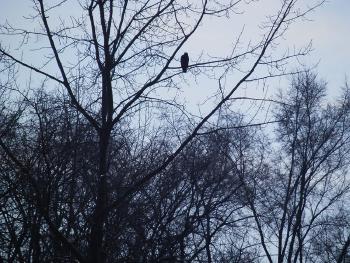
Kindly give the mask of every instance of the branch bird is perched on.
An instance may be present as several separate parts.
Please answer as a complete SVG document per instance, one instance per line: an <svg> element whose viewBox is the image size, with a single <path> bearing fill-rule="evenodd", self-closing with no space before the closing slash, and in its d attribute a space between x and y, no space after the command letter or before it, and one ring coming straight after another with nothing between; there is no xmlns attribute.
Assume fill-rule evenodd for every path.
<svg viewBox="0 0 350 263"><path fill-rule="evenodd" d="M181 67L184 73L186 73L188 68L189 62L189 57L187 52L185 52L181 57Z"/></svg>

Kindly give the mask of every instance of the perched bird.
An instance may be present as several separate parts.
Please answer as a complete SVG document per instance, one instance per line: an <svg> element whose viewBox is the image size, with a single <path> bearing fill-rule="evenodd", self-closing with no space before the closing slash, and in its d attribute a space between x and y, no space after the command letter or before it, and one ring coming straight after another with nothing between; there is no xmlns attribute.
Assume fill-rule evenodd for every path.
<svg viewBox="0 0 350 263"><path fill-rule="evenodd" d="M189 57L187 52L185 52L181 57L181 66L184 73L186 73L188 68L189 62Z"/></svg>

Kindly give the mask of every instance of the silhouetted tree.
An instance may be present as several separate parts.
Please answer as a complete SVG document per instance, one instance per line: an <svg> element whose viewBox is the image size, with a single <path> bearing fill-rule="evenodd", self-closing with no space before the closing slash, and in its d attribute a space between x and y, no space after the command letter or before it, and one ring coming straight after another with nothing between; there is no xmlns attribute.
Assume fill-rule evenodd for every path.
<svg viewBox="0 0 350 263"><path fill-rule="evenodd" d="M301 11L296 0L282 0L275 16L269 16L268 23L264 23L262 37L242 51L235 44L227 56L213 60L192 59L191 68L200 74L222 71L217 89L221 96L216 105L202 118L191 120L192 125L181 130L179 121L175 127L162 129L164 119L162 114L173 114L178 120L185 116L183 106L175 98L167 99L161 96L161 89L181 89L182 83L177 77L181 72L178 64L179 52L208 16L222 16L232 14L242 1L147 1L133 1L99 0L77 1L75 5L68 1L47 2L43 0L32 0L34 13L24 29L6 23L1 26L1 35L23 37L20 50L35 57L35 61L30 62L6 46L5 40L0 45L1 66L13 73L12 83L6 83L6 89L16 90L23 98L23 107L5 114L9 129L1 136L0 142L5 170L3 177L10 180L3 185L6 211L2 213L5 226L7 259L28 262L73 259L83 262L114 262L115 258L126 260L145 261L140 249L153 231L144 228L149 210L137 201L145 199L146 205L148 191L155 191L151 186L161 180L174 162L199 133L207 131L206 123L231 99L233 94L243 83L287 73L282 65L293 58L308 53L309 47L281 57L273 57L274 46L290 24L308 13L314 6ZM226 222L212 223L217 208L211 208L211 202L216 202L216 197L201 189L190 195L196 216L190 213L182 218L183 226L168 226L164 219L159 221L162 227L160 240L149 261L177 257L179 250L181 260L194 248L190 260L201 260L200 251L206 251L206 258L210 261L213 238ZM221 79L233 71L238 72L245 73L223 94ZM28 69L36 78L27 89L17 77L17 70ZM41 93L34 90L43 88L59 91L64 95ZM267 69L268 75L253 76L257 68ZM195 236L189 246L183 247L188 235ZM37 38L47 41L39 47ZM78 14L62 16L72 10ZM315 7L324 1L314 1ZM133 227L123 228L130 223Z"/></svg>
<svg viewBox="0 0 350 263"><path fill-rule="evenodd" d="M318 81L313 73L308 71L295 77L287 93L282 93L279 99L280 105L275 115L280 121L276 130L277 142L276 148L278 152L272 159L273 167L265 175L265 179L246 187L247 194L250 198L250 207L255 219L257 232L259 234L262 247L269 262L313 262L312 241L318 238L320 231L330 223L323 219L332 215L339 205L343 203L349 192L349 182L346 176L349 163L348 155L349 151L349 104L347 99L343 99L336 105L326 104L325 99L325 84Z"/></svg>

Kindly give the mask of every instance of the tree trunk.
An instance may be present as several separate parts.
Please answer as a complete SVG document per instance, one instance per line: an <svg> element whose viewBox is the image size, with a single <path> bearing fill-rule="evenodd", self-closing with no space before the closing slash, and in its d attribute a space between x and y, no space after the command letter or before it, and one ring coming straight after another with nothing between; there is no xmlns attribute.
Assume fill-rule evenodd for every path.
<svg viewBox="0 0 350 263"><path fill-rule="evenodd" d="M94 263L104 263L106 259L105 254L103 250L103 246L104 228L105 218L104 211L106 207L107 201L107 155L110 133L107 129L103 129L100 134L100 156L99 163L98 186L98 190L97 197L93 219L91 223L91 228L89 249L88 253L89 257L88 258L89 262Z"/></svg>

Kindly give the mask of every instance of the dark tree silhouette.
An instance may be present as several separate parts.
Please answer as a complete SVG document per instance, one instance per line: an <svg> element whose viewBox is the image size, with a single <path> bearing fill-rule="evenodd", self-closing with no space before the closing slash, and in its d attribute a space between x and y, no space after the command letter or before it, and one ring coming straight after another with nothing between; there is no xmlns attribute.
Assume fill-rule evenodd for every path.
<svg viewBox="0 0 350 263"><path fill-rule="evenodd" d="M221 57L191 55L191 68L201 77L208 73L220 73L216 91L219 99L203 117L190 120L184 106L174 97L164 97L164 89L182 89L183 82L179 81L178 53L205 21L205 17L223 17L236 13L236 9L252 1L196 1L157 0L153 1L118 1L114 0L60 1L32 0L34 13L25 17L31 21L20 28L7 22L0 26L0 58L0 88L6 87L6 91L16 89L24 99L26 108L11 112L9 108L1 112L0 161L1 188L0 221L7 224L0 224L0 248L8 261L27 262L57 262L57 257L93 263L128 262L127 258L133 257L142 262L159 262L162 257L174 256L179 250L183 261L199 261L203 258L214 258L212 249L215 235L222 225L237 224L225 218L216 218L225 208L219 206L227 201L212 195L221 189L207 193L202 182L198 182L185 173L175 189L161 189L154 216L141 203L152 194L182 153L198 136L209 130L206 126L232 99L233 94L245 83L288 74L284 66L293 58L309 53L309 46L291 53L275 53L276 45L292 22L302 17L315 7L304 9L297 0L282 0L275 14L262 24L260 37L242 49L240 35L227 53ZM15 74L26 74L29 70L35 77L35 84L47 89L64 91L55 104L49 99L31 94L34 88L20 87L24 76L15 84ZM241 75L223 92L221 79L233 71ZM11 49L7 42L10 37L23 37L20 48ZM179 120L187 114L190 124L185 130L178 127L184 123ZM142 252L148 244L154 245L149 255ZM13 66L8 83L4 72ZM71 10L73 5L75 13L70 15L63 10ZM165 127L167 123L177 124L171 129ZM175 119L175 112L181 112L182 116ZM316 6L324 0L313 0ZM185 254L192 249L197 250L189 255ZM168 200L163 194L170 192ZM177 209L182 202L184 208ZM185 223L181 227L181 218Z"/></svg>

